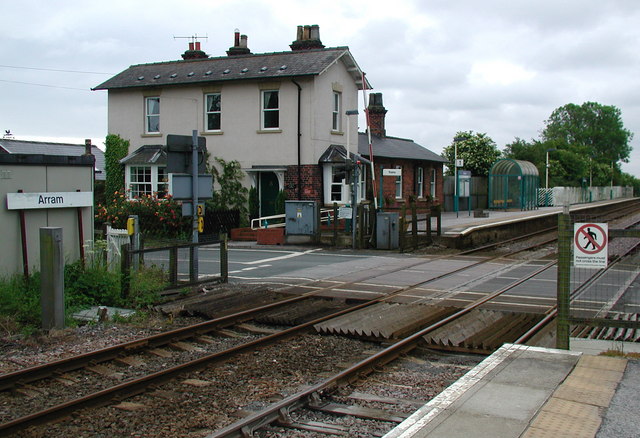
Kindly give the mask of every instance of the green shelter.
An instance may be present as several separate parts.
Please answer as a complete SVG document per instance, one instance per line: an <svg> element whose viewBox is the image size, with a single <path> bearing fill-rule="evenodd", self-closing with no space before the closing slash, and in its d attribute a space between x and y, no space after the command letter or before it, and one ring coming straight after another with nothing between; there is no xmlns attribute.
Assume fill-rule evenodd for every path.
<svg viewBox="0 0 640 438"><path fill-rule="evenodd" d="M540 184L540 180L538 170L534 164L528 161L517 160L513 159L502 159L497 161L493 164L489 173L488 182L488 192L489 190L488 203L490 209L510 209L529 210L538 208L537 194Z"/></svg>

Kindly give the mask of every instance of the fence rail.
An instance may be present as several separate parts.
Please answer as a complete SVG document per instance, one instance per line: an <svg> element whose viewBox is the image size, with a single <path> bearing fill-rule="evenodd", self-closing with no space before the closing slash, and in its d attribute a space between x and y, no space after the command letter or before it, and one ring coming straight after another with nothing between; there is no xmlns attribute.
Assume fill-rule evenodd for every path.
<svg viewBox="0 0 640 438"><path fill-rule="evenodd" d="M228 279L228 243L226 234L222 234L219 240L195 243L183 243L151 248L132 249L129 243L122 245L121 271L122 275L122 296L128 296L131 288L131 275L136 263L140 266L144 266L145 260L150 261L155 265L161 267L168 272L169 284L174 287L181 285L187 286L204 282L216 282L226 283ZM211 261L200 256L194 257L196 251L203 247L210 247L214 245L219 245L219 274L204 274L199 278L195 278L194 259L201 263L207 263ZM189 281L180 281L180 273L188 262ZM181 252L188 253L188 257L180 257ZM205 272L199 265L197 272ZM183 259L187 262L180 263ZM157 255L151 258L150 255Z"/></svg>

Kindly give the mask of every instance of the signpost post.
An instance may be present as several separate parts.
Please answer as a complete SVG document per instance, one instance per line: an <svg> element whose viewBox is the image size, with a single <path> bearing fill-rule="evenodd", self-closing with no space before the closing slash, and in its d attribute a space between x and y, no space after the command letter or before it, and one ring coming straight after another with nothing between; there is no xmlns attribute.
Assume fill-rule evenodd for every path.
<svg viewBox="0 0 640 438"><path fill-rule="evenodd" d="M198 131L193 129L191 137L179 135L167 135L168 162L167 166L169 170L171 194L175 199L190 202L190 206L185 209L183 205L183 215L190 215L192 219L192 245L190 249L190 282L196 282L199 276L198 269L198 249L200 224L203 224L202 213L204 212L203 205L198 202L212 197L212 175L203 175L198 172L205 169L204 162L206 158L206 143L204 138L198 136ZM191 152L191 159L187 160L188 153ZM201 155L203 161L199 163Z"/></svg>

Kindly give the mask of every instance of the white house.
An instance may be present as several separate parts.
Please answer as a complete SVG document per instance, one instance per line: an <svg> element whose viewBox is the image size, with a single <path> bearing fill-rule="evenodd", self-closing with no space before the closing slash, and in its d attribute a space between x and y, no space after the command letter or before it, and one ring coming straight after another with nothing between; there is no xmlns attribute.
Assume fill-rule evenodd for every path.
<svg viewBox="0 0 640 438"><path fill-rule="evenodd" d="M166 157L162 151L168 134L190 135L195 128L207 141L207 149L212 157L219 156L227 160L237 160L248 175L246 184L258 187L262 215L272 214L278 190L286 191L289 199L316 200L324 203L348 201L347 181L338 181L343 187L338 190L332 187L332 174L343 175L338 169L344 163L319 160L327 151L338 146L344 150L350 143L352 151L356 151L358 140L357 117L345 115L345 111L358 109L358 90L363 89L363 73L347 47L325 48L320 41L318 25L297 27L297 38L286 52L252 54L247 46L247 37L236 32L234 46L227 51L227 56L210 57L201 50L198 42L192 42L181 60L132 66L98 86L95 90L108 90L108 131L130 141L130 155L123 161L127 166L126 182L134 195L164 190L166 182Z"/></svg>

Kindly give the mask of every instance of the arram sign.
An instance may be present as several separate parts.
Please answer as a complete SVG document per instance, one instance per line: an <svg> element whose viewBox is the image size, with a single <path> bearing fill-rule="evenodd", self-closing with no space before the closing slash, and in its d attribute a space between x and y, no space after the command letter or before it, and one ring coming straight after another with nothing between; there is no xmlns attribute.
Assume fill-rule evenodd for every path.
<svg viewBox="0 0 640 438"><path fill-rule="evenodd" d="M41 193L7 193L7 210L37 209L62 208L83 207L89 207L93 205L93 192L43 192Z"/></svg>

